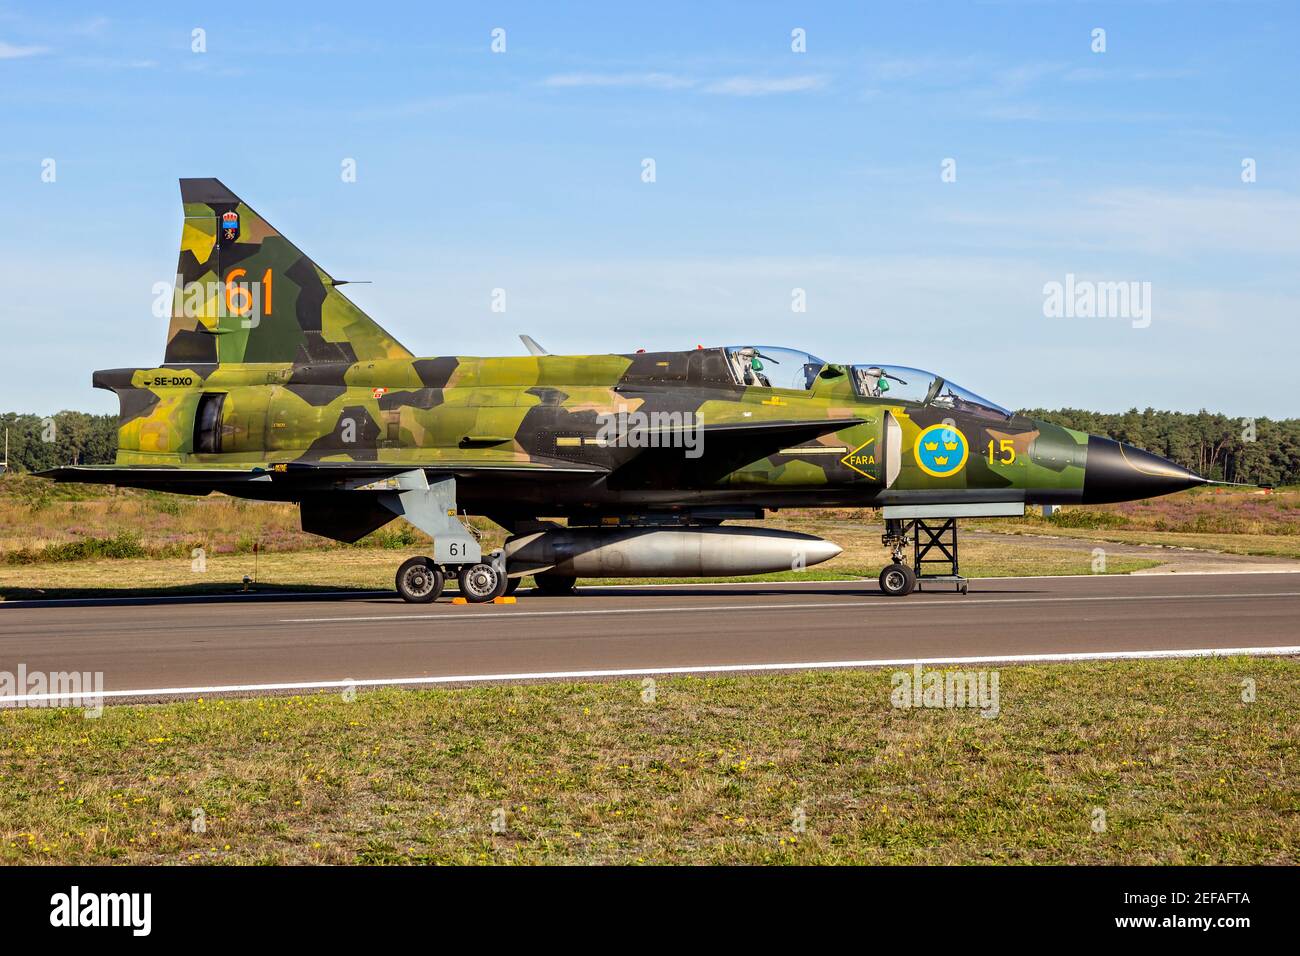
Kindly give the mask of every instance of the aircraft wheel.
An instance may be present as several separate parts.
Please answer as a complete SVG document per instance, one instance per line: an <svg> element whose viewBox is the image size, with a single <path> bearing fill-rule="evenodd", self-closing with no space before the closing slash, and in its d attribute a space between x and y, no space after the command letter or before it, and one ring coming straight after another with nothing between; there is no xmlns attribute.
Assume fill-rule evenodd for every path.
<svg viewBox="0 0 1300 956"><path fill-rule="evenodd" d="M461 596L471 603L482 603L490 601L504 593L507 586L507 577L491 565L483 563L462 567L458 574L458 582Z"/></svg>
<svg viewBox="0 0 1300 956"><path fill-rule="evenodd" d="M913 569L903 564L894 563L887 566L883 569L879 577L880 588L883 593L890 596L904 596L912 592L916 584L916 578Z"/></svg>
<svg viewBox="0 0 1300 956"><path fill-rule="evenodd" d="M400 566L396 575L396 589L403 600L409 603L430 603L436 600L443 588L445 581L445 574L429 557L420 556L409 559Z"/></svg>
<svg viewBox="0 0 1300 956"><path fill-rule="evenodd" d="M576 582L576 576L538 574L533 576L537 588L543 595L556 596L574 594Z"/></svg>
<svg viewBox="0 0 1300 956"><path fill-rule="evenodd" d="M514 594L523 578L517 577L508 578L504 593L507 596Z"/></svg>

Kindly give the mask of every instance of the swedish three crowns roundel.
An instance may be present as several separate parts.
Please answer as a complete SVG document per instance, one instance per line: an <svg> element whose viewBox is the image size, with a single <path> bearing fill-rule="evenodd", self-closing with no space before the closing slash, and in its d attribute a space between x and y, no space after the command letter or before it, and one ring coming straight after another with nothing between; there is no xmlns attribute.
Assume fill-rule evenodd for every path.
<svg viewBox="0 0 1300 956"><path fill-rule="evenodd" d="M918 466L928 475L938 478L950 477L960 472L966 463L969 451L967 439L959 429L947 423L940 423L928 427L921 432L917 439L914 451Z"/></svg>

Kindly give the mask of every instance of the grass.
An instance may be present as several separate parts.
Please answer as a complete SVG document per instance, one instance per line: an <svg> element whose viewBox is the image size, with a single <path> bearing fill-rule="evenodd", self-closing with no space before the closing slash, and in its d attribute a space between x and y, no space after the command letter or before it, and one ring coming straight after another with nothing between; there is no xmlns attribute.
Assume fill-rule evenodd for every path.
<svg viewBox="0 0 1300 956"><path fill-rule="evenodd" d="M429 537L399 520L352 545L341 545L301 532L295 505L244 501L223 496L195 497L52 483L19 474L0 480L0 600L140 594L228 593L242 589L245 575L256 579L256 590L391 589L395 568L405 556L428 552ZM1211 488L1139 502L1063 509L1048 520L1033 512L1023 518L974 521L964 527L1008 533L1003 540L962 539L962 572L973 577L1091 573L1091 550L1062 548L1033 540L1037 534L1088 541L1144 544L1300 559L1300 488L1282 488L1266 494L1257 490ZM842 556L798 574L792 572L726 580L873 580L885 562L878 513L869 509L782 511L763 524L816 534L842 545ZM1161 565L1159 556L1109 555L1106 573L1128 573ZM501 528L481 518L475 522L487 550L501 545L505 536ZM193 571L195 549L203 549L202 571Z"/></svg>
<svg viewBox="0 0 1300 956"><path fill-rule="evenodd" d="M245 575L258 582L250 590L392 590L397 565L409 554L422 553L418 544L406 551L374 547L320 547L311 550L259 553L256 557L249 551L209 554L197 565L188 550L169 557L121 558L89 558L28 563L0 560L0 600L48 599L126 595L170 595L232 593L242 591ZM962 571L971 576L1005 576L1021 574L1090 574L1091 554L1038 546L1027 540L1007 539L1009 543L972 541L962 542ZM830 580L874 579L887 559L877 535L865 528L845 529L829 535L847 549L840 557L802 572L787 572L751 577L712 579L729 581ZM1111 555L1107 563L1107 573L1124 573L1157 565L1159 561ZM664 579L653 582L636 579L608 579L584 583L668 583L711 579ZM781 525L807 531L810 526L790 520Z"/></svg>
<svg viewBox="0 0 1300 956"><path fill-rule="evenodd" d="M1296 863L1300 803L1296 783L1300 663L1282 658L1098 663L1000 668L1001 715L987 720L972 710L898 710L890 706L890 673L869 671L660 680L649 703L640 684L626 682L375 691L350 701L328 694L109 707L98 720L67 710L0 710L0 862L127 863L967 863ZM400 521L349 547L302 534L294 506L64 486L12 475L0 482L0 598L231 592L255 573L259 590L389 589L400 559L427 550L428 538ZM1192 494L1102 509L1068 509L1055 518L981 523L984 528L1016 532L1004 540L962 539L962 570L972 576L1089 572L1092 555L1035 542L1034 534L1300 557L1300 494L1288 489L1271 496ZM874 578L885 559L874 511L800 512L777 514L769 524L825 536L846 549L839 558L805 572L763 576L757 580ZM1110 556L1111 574L1155 566L1159 561ZM500 545L501 531L483 523L486 548ZM1240 700L1245 678L1257 682L1255 703ZM1091 829L1097 808L1106 812L1105 832ZM807 818L805 832L792 827L797 808Z"/></svg>
<svg viewBox="0 0 1300 956"><path fill-rule="evenodd" d="M1300 538L1275 535L1227 534L1203 534L1124 530L1087 530L1011 523L1000 527L984 529L1025 536L1048 535L1086 540L1127 544L1148 544L1242 555L1292 558L1300 560Z"/></svg>
<svg viewBox="0 0 1300 956"><path fill-rule="evenodd" d="M1295 864L1300 836L1300 803L1294 769L1300 756L1300 663L1286 659L1217 659L1002 667L999 717L987 720L973 710L904 710L891 707L888 670L659 680L653 702L634 681L365 692L350 702L338 694L109 707L98 720L67 710L0 710L0 861L83 863L1030 863ZM1253 704L1240 699L1247 677L1257 685ZM1092 830L1098 807L1106 812L1105 832ZM794 828L797 807L806 817L806 833ZM199 809L207 830L194 832Z"/></svg>
<svg viewBox="0 0 1300 956"><path fill-rule="evenodd" d="M249 501L221 495L199 497L85 485L58 485L25 474L0 479L0 563L28 563L32 560L59 560L60 546L115 539L126 533L135 538L141 554L161 558L187 556L198 546L210 555L251 553L256 543L261 551L298 551L338 545L300 530L298 506L290 503ZM355 546L366 548L405 548L429 542L429 538L405 522L397 521L369 535ZM497 526L482 522L484 528Z"/></svg>
<svg viewBox="0 0 1300 956"><path fill-rule="evenodd" d="M141 544L138 535L123 530L111 538L86 537L79 540L45 545L38 550L23 548L5 553L6 564L19 565L69 561L80 561L96 559L120 559L145 557L148 553Z"/></svg>
<svg viewBox="0 0 1300 956"><path fill-rule="evenodd" d="M1021 519L973 522L971 527L1022 535L1044 535L1132 544L1153 544L1234 554L1300 558L1300 488L1282 488L1266 493L1260 490L1207 488L1159 498L1113 505L1064 508L1048 519L1034 512Z"/></svg>

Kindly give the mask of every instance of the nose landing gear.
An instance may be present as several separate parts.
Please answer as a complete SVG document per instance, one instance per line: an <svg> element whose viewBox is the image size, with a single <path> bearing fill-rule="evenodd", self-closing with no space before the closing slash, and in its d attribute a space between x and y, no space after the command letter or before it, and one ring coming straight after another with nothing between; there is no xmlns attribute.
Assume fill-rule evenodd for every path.
<svg viewBox="0 0 1300 956"><path fill-rule="evenodd" d="M912 569L903 564L895 562L885 567L879 577L880 590L889 596L904 596L912 591L916 584L916 577Z"/></svg>
<svg viewBox="0 0 1300 956"><path fill-rule="evenodd" d="M957 518L949 517L937 524L931 524L922 518L907 519L886 517L882 544L891 549L892 562L883 569L879 577L881 591L890 596L904 596L915 590L921 590L924 582L951 582L963 596L968 590L968 580L959 574L957 539ZM908 543L914 545L911 565L904 563ZM937 568L937 573L924 570L927 565ZM932 552L937 552L937 557L930 557Z"/></svg>

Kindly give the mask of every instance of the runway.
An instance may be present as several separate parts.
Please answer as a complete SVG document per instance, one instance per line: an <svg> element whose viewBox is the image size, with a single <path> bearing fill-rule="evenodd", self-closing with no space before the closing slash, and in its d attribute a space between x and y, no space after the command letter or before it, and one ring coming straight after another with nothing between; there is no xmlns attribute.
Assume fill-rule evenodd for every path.
<svg viewBox="0 0 1300 956"><path fill-rule="evenodd" d="M283 600L211 599L0 606L0 672L102 672L107 696L170 696L234 688L245 692L357 684L434 683L879 665L926 661L1046 659L1156 655L1234 649L1263 653L1300 653L1300 575L1260 573L986 579L973 581L968 596L937 588L900 599L882 596L873 582L589 588L572 597L541 597L522 590L515 605L405 605L394 596Z"/></svg>

